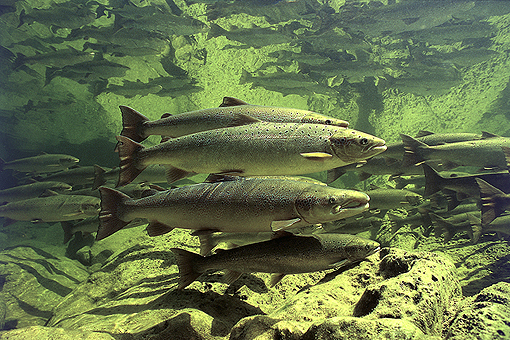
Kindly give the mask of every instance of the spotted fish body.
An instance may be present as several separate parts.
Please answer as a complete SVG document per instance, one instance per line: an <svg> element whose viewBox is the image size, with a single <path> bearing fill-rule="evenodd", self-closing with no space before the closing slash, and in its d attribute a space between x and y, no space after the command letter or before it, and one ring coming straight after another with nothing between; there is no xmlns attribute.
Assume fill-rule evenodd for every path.
<svg viewBox="0 0 510 340"><path fill-rule="evenodd" d="M161 192L145 198L134 200L113 189L101 187L102 209L100 215L101 227L96 238L101 239L117 231L135 218L147 218L150 222L148 233L154 236L165 233L175 228L232 232L266 232L302 226L340 219L355 215L367 209L369 198L366 194L357 191L334 188L308 182L282 179L235 178L212 183L203 183L181 187Z"/></svg>
<svg viewBox="0 0 510 340"><path fill-rule="evenodd" d="M242 126L205 131L173 139L150 148L146 148L142 145L122 136L116 137L121 143L119 147L120 167L119 186L129 183L146 167L151 164L164 164L168 166L167 178L170 183L186 176L190 173L214 173L247 176L278 175L299 175L327 170L362 160L383 152L386 148L384 140L356 130L320 124L278 123L261 122Z"/></svg>
<svg viewBox="0 0 510 340"><path fill-rule="evenodd" d="M121 134L139 143L151 135L159 135L171 137L178 137L203 131L243 125L261 121L282 123L286 122L305 123L314 123L330 125L341 127L347 127L349 123L343 120L306 110L277 107L253 105L232 97L225 97L220 107L187 112L176 115L165 114L162 119L151 121L146 117L133 109L126 106L120 106L123 119L123 129Z"/></svg>

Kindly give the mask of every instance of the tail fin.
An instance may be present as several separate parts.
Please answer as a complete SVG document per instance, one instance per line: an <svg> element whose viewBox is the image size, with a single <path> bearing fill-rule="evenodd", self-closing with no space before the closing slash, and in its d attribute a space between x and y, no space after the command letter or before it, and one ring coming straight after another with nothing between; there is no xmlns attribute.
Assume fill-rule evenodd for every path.
<svg viewBox="0 0 510 340"><path fill-rule="evenodd" d="M455 233L455 228L452 223L448 222L447 220L440 216L433 213L430 213L429 215L434 225L435 235L438 236L442 233L444 233L444 241L445 243L451 240L451 239Z"/></svg>
<svg viewBox="0 0 510 340"><path fill-rule="evenodd" d="M409 167L415 165L424 161L425 159L420 154L419 150L429 148L428 145L408 135L404 134L400 134L405 148L405 152L403 157L402 164L403 167Z"/></svg>
<svg viewBox="0 0 510 340"><path fill-rule="evenodd" d="M202 274L194 271L194 263L201 260L203 256L178 248L171 248L170 250L174 253L179 271L179 284L177 289L182 290L198 278Z"/></svg>
<svg viewBox="0 0 510 340"><path fill-rule="evenodd" d="M481 235L483 230L481 220L471 214L468 213L466 214L471 225L471 239L473 243L477 243Z"/></svg>
<svg viewBox="0 0 510 340"><path fill-rule="evenodd" d="M425 177L425 188L424 197L427 197L441 190L442 189L442 185L443 177L440 176L433 168L426 164L421 165L424 171Z"/></svg>
<svg viewBox="0 0 510 340"><path fill-rule="evenodd" d="M342 167L338 167L327 171L327 176L326 183L329 184L330 184L346 173L346 172Z"/></svg>
<svg viewBox="0 0 510 340"><path fill-rule="evenodd" d="M122 136L116 136L117 140L120 142L118 146L120 162L119 166L120 170L119 175L119 179L116 187L122 186L128 184L134 180L146 167L137 168L137 158L139 152L145 148L144 146L126 137Z"/></svg>
<svg viewBox="0 0 510 340"><path fill-rule="evenodd" d="M122 114L122 119L123 127L121 135L129 138L136 142L140 142L146 139L143 133L143 124L148 121L150 121L148 118L135 110L129 107L125 106L119 106Z"/></svg>
<svg viewBox="0 0 510 340"><path fill-rule="evenodd" d="M480 189L480 196L482 205L481 210L482 216L481 220L482 222L482 226L486 226L505 211L505 197L507 196L504 192L497 188L491 185L485 181L479 178L474 178L477 182ZM507 201L510 202L510 198L507 199Z"/></svg>
<svg viewBox="0 0 510 340"><path fill-rule="evenodd" d="M60 221L63 230L64 232L64 242L62 243L66 244L72 237L73 236L72 229L73 224L68 221L62 221L61 223Z"/></svg>
<svg viewBox="0 0 510 340"><path fill-rule="evenodd" d="M96 164L94 164L94 179L92 189L95 190L106 183L106 181L104 178L104 173L106 173L106 170L98 165Z"/></svg>
<svg viewBox="0 0 510 340"><path fill-rule="evenodd" d="M114 233L126 226L130 221L126 222L120 219L118 215L119 207L123 206L125 201L131 200L131 198L119 191L106 187L100 187L99 190L101 194L101 210L99 215L100 225L97 233L96 240L101 240Z"/></svg>

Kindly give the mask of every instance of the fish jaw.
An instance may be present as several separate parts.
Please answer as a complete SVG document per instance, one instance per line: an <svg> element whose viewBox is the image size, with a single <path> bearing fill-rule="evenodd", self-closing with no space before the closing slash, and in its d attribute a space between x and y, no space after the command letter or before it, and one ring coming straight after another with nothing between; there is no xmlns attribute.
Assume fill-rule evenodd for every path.
<svg viewBox="0 0 510 340"><path fill-rule="evenodd" d="M343 160L348 164L372 157L385 151L387 148L386 144L384 140L366 133L360 131L349 129L344 129L346 130L336 132L333 136L330 137L330 146L334 154L339 158Z"/></svg>
<svg viewBox="0 0 510 340"><path fill-rule="evenodd" d="M325 187L321 193L313 192L303 193L296 201L296 208L299 216L309 224L313 224L329 222L353 216L358 214L368 209L370 197L365 193L353 190L347 190Z"/></svg>

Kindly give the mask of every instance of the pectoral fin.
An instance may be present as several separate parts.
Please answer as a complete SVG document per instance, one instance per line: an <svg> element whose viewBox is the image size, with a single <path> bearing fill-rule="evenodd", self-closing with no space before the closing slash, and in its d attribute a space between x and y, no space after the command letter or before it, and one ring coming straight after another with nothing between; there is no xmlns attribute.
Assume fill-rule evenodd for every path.
<svg viewBox="0 0 510 340"><path fill-rule="evenodd" d="M187 171L167 165L166 168L166 175L167 183L169 184L181 179L182 179L188 176L190 174Z"/></svg>
<svg viewBox="0 0 510 340"><path fill-rule="evenodd" d="M269 284L270 288L274 287L277 283L281 281L281 279L287 274L281 273L275 273L271 275L270 286Z"/></svg>
<svg viewBox="0 0 510 340"><path fill-rule="evenodd" d="M307 159L316 161L320 161L334 157L331 154L323 152L310 152L308 153L300 153L300 155Z"/></svg>
<svg viewBox="0 0 510 340"><path fill-rule="evenodd" d="M347 264L348 263L348 259L344 259L344 260L339 261L330 265L330 268L338 268L343 266Z"/></svg>
<svg viewBox="0 0 510 340"><path fill-rule="evenodd" d="M297 218L289 220L273 221L271 223L271 227L272 231L279 231L279 230L287 228L301 221L301 219L300 218Z"/></svg>
<svg viewBox="0 0 510 340"><path fill-rule="evenodd" d="M223 281L227 283L228 284L230 284L237 280L242 274L242 272L240 272L229 270L225 270L225 274L223 277Z"/></svg>
<svg viewBox="0 0 510 340"><path fill-rule="evenodd" d="M152 220L154 221L150 221L150 222L146 229L148 233L148 235L152 237L157 236L159 236L169 232L173 230L174 228L160 222L156 221Z"/></svg>

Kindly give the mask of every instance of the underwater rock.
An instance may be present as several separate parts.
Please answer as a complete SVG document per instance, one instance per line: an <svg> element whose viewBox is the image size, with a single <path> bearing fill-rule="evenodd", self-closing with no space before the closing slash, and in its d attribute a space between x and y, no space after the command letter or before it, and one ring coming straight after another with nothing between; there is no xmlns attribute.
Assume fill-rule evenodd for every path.
<svg viewBox="0 0 510 340"><path fill-rule="evenodd" d="M1 307L3 316L0 316L3 329L18 328L35 325L44 325L52 315L52 309L82 281L89 275L84 267L77 262L61 256L55 256L42 249L32 246L18 246L2 250L0 254L0 270L1 274L0 301L5 301L5 308Z"/></svg>
<svg viewBox="0 0 510 340"><path fill-rule="evenodd" d="M106 333L70 330L61 328L37 326L29 327L0 332L0 338L8 340L30 340L34 339L43 340L50 340L54 339L65 340L115 340L112 336Z"/></svg>
<svg viewBox="0 0 510 340"><path fill-rule="evenodd" d="M386 279L379 283L371 285L367 288L354 308L353 316L375 319L387 318L407 320L411 322L427 335L440 335L448 314L452 312L456 302L461 296L461 287L456 272L455 266L452 261L438 254L421 252L411 253L396 249L386 249L381 252L382 259L379 273Z"/></svg>
<svg viewBox="0 0 510 340"><path fill-rule="evenodd" d="M500 282L482 290L480 293L464 302L451 325L445 339L466 339L467 337L480 339L485 338L490 338L494 339L499 338L508 338L510 335L510 326L508 320L510 320L510 284L506 282Z"/></svg>
<svg viewBox="0 0 510 340"><path fill-rule="evenodd" d="M367 320L362 318L348 317L337 317L325 321L319 324L315 324L309 328L300 340L311 340L318 339L325 340L348 339L354 340L382 339L411 339L415 340L424 339L441 339L438 337L425 336L421 330L412 323L406 320L383 319L373 320Z"/></svg>

